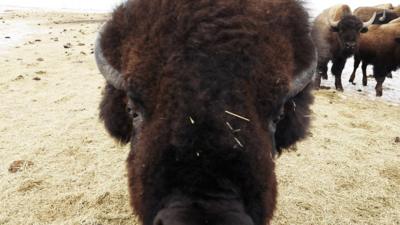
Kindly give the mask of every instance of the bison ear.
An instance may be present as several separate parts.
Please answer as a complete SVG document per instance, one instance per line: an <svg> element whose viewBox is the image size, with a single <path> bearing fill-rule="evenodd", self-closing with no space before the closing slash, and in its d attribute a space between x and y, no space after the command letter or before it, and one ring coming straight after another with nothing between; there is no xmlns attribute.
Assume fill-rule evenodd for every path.
<svg viewBox="0 0 400 225"><path fill-rule="evenodd" d="M338 27L331 26L330 30L332 31L330 32L339 32L339 31Z"/></svg>
<svg viewBox="0 0 400 225"><path fill-rule="evenodd" d="M100 118L104 123L105 127L109 134L120 142L120 143L125 144L129 142L132 135L134 135L133 122L127 110L127 105L126 96L125 92L117 89L111 84L107 84L104 91L102 100L100 104Z"/></svg>
<svg viewBox="0 0 400 225"><path fill-rule="evenodd" d="M396 42L400 44L400 37L396 37L395 39L395 43Z"/></svg>
<svg viewBox="0 0 400 225"><path fill-rule="evenodd" d="M367 27L363 27L360 31L360 33L364 33L368 32L368 28Z"/></svg>
<svg viewBox="0 0 400 225"><path fill-rule="evenodd" d="M283 148L285 149L296 143L298 141L307 137L308 133L308 129L310 124L310 119L311 109L310 107L313 102L312 85L308 85L305 89L296 96L291 99L285 104L284 109L285 114L282 120L277 124L275 136L276 146L279 153L281 153Z"/></svg>

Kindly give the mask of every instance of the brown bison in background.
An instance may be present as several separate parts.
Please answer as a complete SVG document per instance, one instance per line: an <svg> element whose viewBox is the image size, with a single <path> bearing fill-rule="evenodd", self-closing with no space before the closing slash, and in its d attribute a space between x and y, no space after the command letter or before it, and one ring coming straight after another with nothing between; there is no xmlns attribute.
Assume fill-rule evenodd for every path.
<svg viewBox="0 0 400 225"><path fill-rule="evenodd" d="M369 21L363 23L360 19L353 15L348 5L337 5L323 11L321 14L316 17L312 29L312 35L315 44L318 50L318 64L317 73L315 79L315 86L318 90L322 78L327 79L327 73L329 60L333 63L331 70L332 73L335 77L335 86L337 90L343 91L343 88L341 80L341 75L346 62L347 58L353 55L357 50L360 33L364 33L368 31L368 26L371 25L375 18L376 14L371 17Z"/></svg>
<svg viewBox="0 0 400 225"><path fill-rule="evenodd" d="M372 64L373 68L374 76L377 82L376 89L376 96L382 96L382 85L386 77L390 72L395 70L400 67L400 18L387 24L381 25L371 25L368 33L361 35L360 40L360 46L358 51L355 55L354 69L349 81L353 83L357 68L362 60L363 86L367 86L367 78L366 69L368 64Z"/></svg>
<svg viewBox="0 0 400 225"><path fill-rule="evenodd" d="M354 14L362 20L365 21L369 19L374 13L377 13L374 21L373 24L386 24L390 22L399 18L400 16L400 10L398 10L399 7L395 8L390 4L383 4L378 6L370 7L360 7L355 10L354 9ZM350 83L354 84L355 74L360 62L359 59L360 57L355 58L358 53L355 54L354 68L353 72L349 79ZM362 62L363 73L366 74L366 70L368 63L364 62ZM366 86L367 84L367 77L365 74L363 77L363 85ZM391 78L393 74L389 73L387 77ZM398 12L396 12L396 8Z"/></svg>
<svg viewBox="0 0 400 225"><path fill-rule="evenodd" d="M395 11L388 9L384 9L376 7L360 7L355 10L354 10L353 14L363 21L365 21L369 20L374 13L376 13L376 17L374 21L373 20L373 24L385 24L391 21L400 17L400 11L399 13Z"/></svg>
<svg viewBox="0 0 400 225"><path fill-rule="evenodd" d="M312 101L310 83L316 67L316 55L309 32L308 15L300 3L293 0L217 0L213 1L205 0L134 0L120 6L114 11L112 19L106 23L96 43L96 61L107 82L100 108L100 116L110 134L119 141L132 144L127 164L131 204L143 225L264 225L271 220L276 204L277 187L274 169L274 154L304 138L309 124L309 106Z"/></svg>

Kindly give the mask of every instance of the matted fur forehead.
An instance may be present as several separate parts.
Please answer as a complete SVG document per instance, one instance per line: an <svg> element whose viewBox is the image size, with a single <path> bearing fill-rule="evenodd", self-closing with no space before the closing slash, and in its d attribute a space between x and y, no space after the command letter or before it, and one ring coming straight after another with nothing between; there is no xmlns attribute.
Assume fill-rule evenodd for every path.
<svg viewBox="0 0 400 225"><path fill-rule="evenodd" d="M234 57L221 56L213 57L199 53L193 53L190 55L176 57L158 68L151 63L142 65L143 72L137 69L134 76L130 76L130 80L129 90L136 94L144 103L149 114L152 115L154 111L160 111L170 115L170 110L173 110L175 115L179 118L178 110L186 113L201 114L212 114L217 117L220 114L224 114L224 110L238 110L241 112L247 111L252 109L244 109L251 105L257 105L256 101L263 102L263 106L270 107L283 99L289 87L287 77L284 76L285 70L289 70L290 66L283 68L278 72L271 68L267 70L262 66L262 61L254 60L244 55L239 54ZM151 75L155 79L148 79ZM257 98L262 98L262 100L257 100Z"/></svg>
<svg viewBox="0 0 400 225"><path fill-rule="evenodd" d="M339 23L338 26L340 29L349 30L353 30L353 29L357 31L358 32L363 26L363 24L361 20L357 17L353 15L347 15L343 17Z"/></svg>
<svg viewBox="0 0 400 225"><path fill-rule="evenodd" d="M172 16L167 19L153 23L148 28L142 25L139 29L147 29L145 34L132 38L135 42L135 46L130 46L131 51L126 51L125 59L130 60L126 64L126 74L130 81L132 90L149 99L164 98L168 100L171 90L185 90L196 89L192 85L199 85L197 92L215 89L214 95L222 88L232 91L232 83L242 83L244 88L246 82L251 86L269 90L268 96L263 97L272 105L287 91L289 77L294 75L295 66L293 62L294 53L289 39L268 31L267 26L260 26L256 20L258 15L243 17L234 12L233 16L227 16L227 13L233 10L241 10L242 14L249 13L234 4L230 6L202 6L212 10L198 11L194 13L182 13L181 17ZM247 94L257 95L257 89L251 90ZM192 91L191 97L196 98L197 93ZM268 24L272 30L274 24ZM126 43L133 44L133 40ZM254 85L250 85L252 81Z"/></svg>
<svg viewBox="0 0 400 225"><path fill-rule="evenodd" d="M247 93L241 96L251 101L258 101L262 103L257 105L259 113L268 115L270 107L277 105L289 88L289 81L300 72L309 66L313 56L313 47L308 35L309 25L306 20L296 18L306 18L306 13L296 2L279 0L273 1L249 1L217 0L213 1L201 0L195 3L186 0L163 1L130 1L116 10L103 36L102 47L105 56L116 69L120 69L130 86L129 90L143 99L150 114L159 106L170 99L170 89L187 90L198 81L209 90L223 87L229 91L233 90L226 81L230 79L237 83L248 83L250 88L240 90ZM186 92L186 95L196 99L198 94ZM214 95L219 91L211 91L210 96ZM289 11L290 6L298 9Z"/></svg>

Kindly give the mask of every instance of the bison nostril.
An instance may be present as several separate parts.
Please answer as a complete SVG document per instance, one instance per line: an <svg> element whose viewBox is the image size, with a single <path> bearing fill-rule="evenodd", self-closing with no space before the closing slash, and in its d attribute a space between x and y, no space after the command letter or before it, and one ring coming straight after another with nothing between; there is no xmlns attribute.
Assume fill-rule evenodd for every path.
<svg viewBox="0 0 400 225"><path fill-rule="evenodd" d="M350 48L354 48L356 45L356 43L346 43L346 47Z"/></svg>
<svg viewBox="0 0 400 225"><path fill-rule="evenodd" d="M162 220L158 219L157 219L154 224L155 225L163 225L163 224Z"/></svg>

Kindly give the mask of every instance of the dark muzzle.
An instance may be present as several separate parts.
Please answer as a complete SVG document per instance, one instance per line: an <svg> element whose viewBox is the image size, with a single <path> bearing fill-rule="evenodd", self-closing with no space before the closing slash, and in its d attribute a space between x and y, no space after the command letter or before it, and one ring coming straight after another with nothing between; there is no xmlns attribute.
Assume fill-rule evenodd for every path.
<svg viewBox="0 0 400 225"><path fill-rule="evenodd" d="M251 219L248 215L243 212L229 212L214 214L205 214L200 211L193 208L167 208L160 211L157 215L154 221L153 225L254 225Z"/></svg>
<svg viewBox="0 0 400 225"><path fill-rule="evenodd" d="M235 198L221 198L219 196L210 198L204 199L176 198L168 203L167 203L166 207L160 210L157 214L152 225L254 225L253 221L245 211L242 202ZM225 197L225 194L221 195Z"/></svg>

